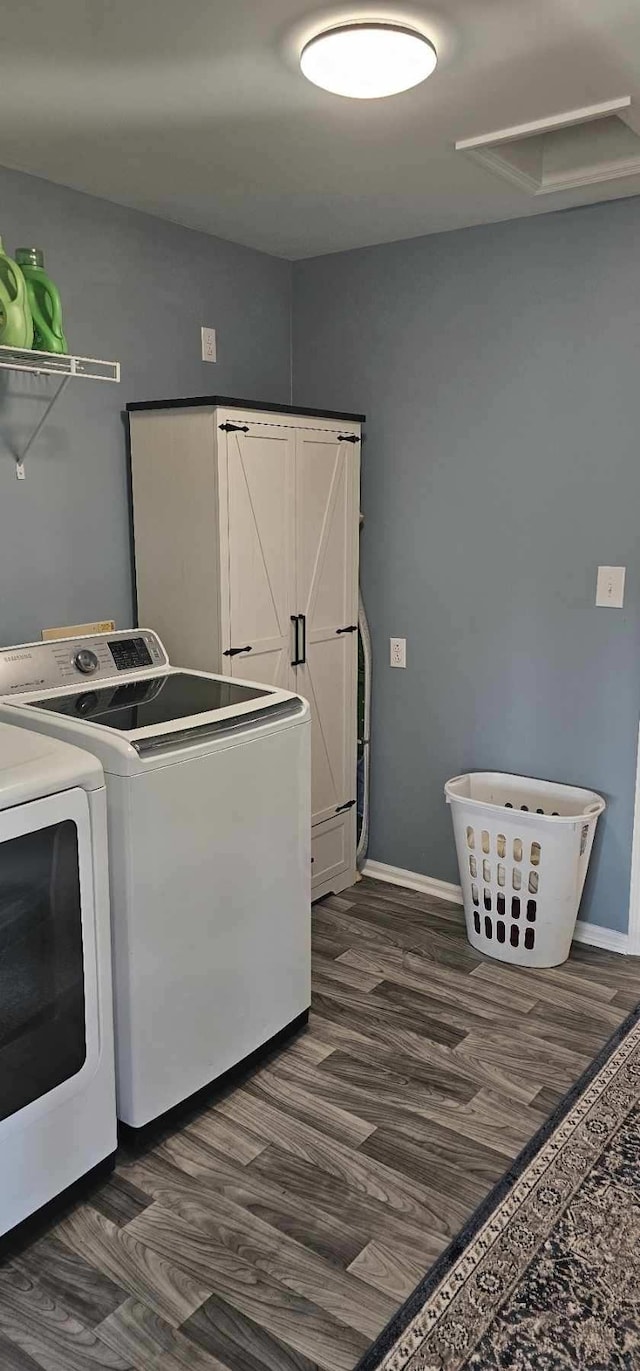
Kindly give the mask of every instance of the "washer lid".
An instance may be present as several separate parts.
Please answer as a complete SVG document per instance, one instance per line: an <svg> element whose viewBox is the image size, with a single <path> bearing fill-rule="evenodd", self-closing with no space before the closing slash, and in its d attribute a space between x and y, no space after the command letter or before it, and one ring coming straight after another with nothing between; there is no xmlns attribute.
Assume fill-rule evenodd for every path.
<svg viewBox="0 0 640 1371"><path fill-rule="evenodd" d="M40 733L32 732L26 728L0 723L0 810L75 787L92 790L104 787L104 777L101 765L97 758L77 747Z"/></svg>
<svg viewBox="0 0 640 1371"><path fill-rule="evenodd" d="M218 678L189 672L174 671L149 678L89 686L84 691L51 696L25 701L26 706L45 710L129 734L148 728L161 729L166 724L200 715L216 713L222 717L251 701L260 701L262 705L275 704L274 692L265 687L244 685L227 678Z"/></svg>

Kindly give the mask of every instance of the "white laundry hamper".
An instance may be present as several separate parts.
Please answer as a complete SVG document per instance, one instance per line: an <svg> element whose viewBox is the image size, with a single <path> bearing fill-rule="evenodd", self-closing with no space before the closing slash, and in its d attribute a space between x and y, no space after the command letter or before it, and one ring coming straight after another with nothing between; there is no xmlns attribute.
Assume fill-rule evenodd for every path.
<svg viewBox="0 0 640 1371"><path fill-rule="evenodd" d="M481 772L459 776L447 782L444 793L451 808L469 941L478 950L499 960L530 967L548 967L562 964L569 955L598 818L606 807L604 799L591 791L520 776Z"/></svg>

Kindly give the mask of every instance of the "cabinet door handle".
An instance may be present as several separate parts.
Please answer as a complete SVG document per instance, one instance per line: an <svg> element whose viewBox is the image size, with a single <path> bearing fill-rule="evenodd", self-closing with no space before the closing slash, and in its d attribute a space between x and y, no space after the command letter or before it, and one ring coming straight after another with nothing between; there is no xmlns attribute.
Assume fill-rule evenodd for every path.
<svg viewBox="0 0 640 1371"><path fill-rule="evenodd" d="M231 658L238 655L238 654L250 652L252 649L252 645L246 645L248 646L231 648L224 651L223 655Z"/></svg>
<svg viewBox="0 0 640 1371"><path fill-rule="evenodd" d="M219 426L222 431L229 432L233 432L238 431L246 433L250 431L248 425L238 424L229 421L221 424Z"/></svg>
<svg viewBox="0 0 640 1371"><path fill-rule="evenodd" d="M353 633L357 631L357 624L353 624L348 626L336 629L336 634L348 634Z"/></svg>
<svg viewBox="0 0 640 1371"><path fill-rule="evenodd" d="M306 661L306 617L303 613L289 616L294 627L294 641L293 658L290 664L294 667L304 665ZM300 627L302 630L302 646L300 646Z"/></svg>
<svg viewBox="0 0 640 1371"><path fill-rule="evenodd" d="M294 630L294 634L293 657L291 661L291 666L295 667L301 664L299 649L299 624L300 616L296 614L292 614L290 617Z"/></svg>

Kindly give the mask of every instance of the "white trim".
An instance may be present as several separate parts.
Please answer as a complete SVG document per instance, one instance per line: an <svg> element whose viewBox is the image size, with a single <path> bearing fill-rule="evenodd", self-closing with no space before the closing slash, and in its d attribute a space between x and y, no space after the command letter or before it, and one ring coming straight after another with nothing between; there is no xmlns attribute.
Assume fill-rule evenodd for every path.
<svg viewBox="0 0 640 1371"><path fill-rule="evenodd" d="M574 936L575 941L598 948L627 955L631 953L630 941L627 933L612 929L605 928L588 922L579 920L576 925Z"/></svg>
<svg viewBox="0 0 640 1371"><path fill-rule="evenodd" d="M462 904L462 890L459 885L376 861L367 859L362 868L362 874L371 878L416 891L451 903ZM627 955L634 954L637 946L631 934L585 922L578 921L574 935L575 941L606 950ZM640 924L640 750L639 746L636 794L636 822L634 832L634 856L636 861L635 882L636 909L635 914L636 925Z"/></svg>
<svg viewBox="0 0 640 1371"><path fill-rule="evenodd" d="M636 766L634 816L630 885L628 932L628 952L633 955L640 955L640 728L639 733Z"/></svg>
<svg viewBox="0 0 640 1371"><path fill-rule="evenodd" d="M584 186L599 185L615 179L628 179L640 173L640 156L601 164L597 164L593 167L551 176L543 182L509 162L497 152L489 148L468 149L466 155L499 175L504 179L535 196L546 195Z"/></svg>
<svg viewBox="0 0 640 1371"><path fill-rule="evenodd" d="M510 163L497 151L487 148L478 147L467 149L465 155L499 175L504 179L534 195L541 194L541 185L540 180Z"/></svg>
<svg viewBox="0 0 640 1371"><path fill-rule="evenodd" d="M455 150L468 151L503 143L517 141L543 133L590 122L631 108L631 96L626 95L617 99L580 108L481 135L455 141Z"/></svg>
<svg viewBox="0 0 640 1371"><path fill-rule="evenodd" d="M638 174L640 170L640 156L596 165L589 169L551 176L538 187L534 194L542 195L585 186L598 185L615 179L627 179Z"/></svg>
<svg viewBox="0 0 640 1371"><path fill-rule="evenodd" d="M552 193L581 186L596 185L615 179L632 177L640 173L640 155L623 158L612 158L603 162L596 159L591 166L585 165L561 172L546 173L542 159L539 173L529 172L511 162L503 150L514 144L520 144L533 137L539 137L567 128L572 129L614 115L638 137L637 118L631 113L632 97L624 96L615 100L593 105L482 135L455 141L455 148L476 160L512 183L536 196Z"/></svg>
<svg viewBox="0 0 640 1371"><path fill-rule="evenodd" d="M367 858L362 867L362 874L371 878L417 891L450 902L462 905L462 890L460 886L405 869L399 868Z"/></svg>

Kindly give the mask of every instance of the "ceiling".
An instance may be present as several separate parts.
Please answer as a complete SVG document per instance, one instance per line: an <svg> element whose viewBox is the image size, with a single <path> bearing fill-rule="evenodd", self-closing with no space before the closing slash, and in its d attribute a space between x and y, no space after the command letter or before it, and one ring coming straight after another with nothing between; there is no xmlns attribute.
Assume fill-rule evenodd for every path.
<svg viewBox="0 0 640 1371"><path fill-rule="evenodd" d="M314 6L299 0L53 0L3 0L0 51L0 163L285 257L296 258L532 214L640 192L640 175L537 198L454 149L455 141L626 95L640 111L640 5L629 0L444 0ZM434 41L440 58L436 73L423 85L387 100L358 102L331 95L309 84L298 71L297 55L305 39L335 20L386 16L421 27Z"/></svg>

